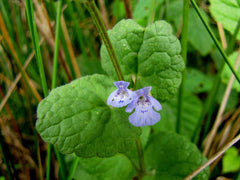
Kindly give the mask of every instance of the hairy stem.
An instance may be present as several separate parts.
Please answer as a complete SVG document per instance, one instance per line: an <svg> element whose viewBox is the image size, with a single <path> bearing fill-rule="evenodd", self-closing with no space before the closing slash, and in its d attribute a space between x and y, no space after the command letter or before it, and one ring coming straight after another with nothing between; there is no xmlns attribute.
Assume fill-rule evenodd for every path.
<svg viewBox="0 0 240 180"><path fill-rule="evenodd" d="M94 1L95 0L89 0L85 2L86 7L88 10L90 14L93 19L94 23L95 24L101 38L105 45L110 57L113 64L113 66L116 72L117 76L119 80L124 80L124 78L119 65L116 54L115 53L114 49L108 36L106 29L100 16L98 10Z"/></svg>

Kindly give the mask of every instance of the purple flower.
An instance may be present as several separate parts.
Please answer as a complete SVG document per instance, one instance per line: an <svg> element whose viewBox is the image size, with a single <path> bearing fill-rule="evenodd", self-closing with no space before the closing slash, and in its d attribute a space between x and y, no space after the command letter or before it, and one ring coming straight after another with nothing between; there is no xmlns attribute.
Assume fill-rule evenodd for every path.
<svg viewBox="0 0 240 180"><path fill-rule="evenodd" d="M127 105L132 101L134 97L134 93L130 90L126 88L131 84L129 82L121 81L116 81L118 82L114 82L114 84L118 89L112 92L109 96L107 100L107 104L110 105L112 105L114 107L122 107Z"/></svg>
<svg viewBox="0 0 240 180"><path fill-rule="evenodd" d="M135 107L135 112L129 116L129 122L135 126L149 126L153 125L159 121L161 117L160 114L154 111L153 108L153 106L156 111L160 111L162 108L161 104L154 98L151 96L149 94L152 87L150 86L149 86L136 91L136 96L132 102L127 106L126 111L127 112L132 112Z"/></svg>

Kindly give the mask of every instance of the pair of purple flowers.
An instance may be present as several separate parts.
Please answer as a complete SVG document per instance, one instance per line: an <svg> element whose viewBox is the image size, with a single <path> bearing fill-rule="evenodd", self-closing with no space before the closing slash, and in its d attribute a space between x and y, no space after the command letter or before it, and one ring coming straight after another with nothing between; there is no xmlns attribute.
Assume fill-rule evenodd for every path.
<svg viewBox="0 0 240 180"><path fill-rule="evenodd" d="M130 83L129 82L121 81L116 81L118 82L114 82L114 84L118 89L112 92L109 96L107 100L107 104L112 106L115 107L122 107L128 105L125 111L129 113L133 111L134 107L135 108L135 112L129 116L129 122L135 126L149 126L153 125L159 121L161 117L159 113L155 112L160 111L162 108L161 104L154 98L148 94L150 93L152 87L151 86L147 87L145 87L136 91L132 91L126 88L128 87ZM153 108L154 107L156 111L154 111Z"/></svg>

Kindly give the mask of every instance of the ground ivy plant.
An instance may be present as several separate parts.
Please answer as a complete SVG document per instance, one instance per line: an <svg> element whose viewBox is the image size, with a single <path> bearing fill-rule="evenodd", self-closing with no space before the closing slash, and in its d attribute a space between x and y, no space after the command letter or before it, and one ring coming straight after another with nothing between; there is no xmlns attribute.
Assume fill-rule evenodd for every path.
<svg viewBox="0 0 240 180"><path fill-rule="evenodd" d="M132 171L142 171L144 178L149 179L182 179L205 161L197 147L184 137L167 131L155 133L147 130L148 133L141 133L146 130L144 126L151 126L157 123L161 118L160 114L165 102L175 96L181 83L182 73L185 67L184 63L180 54L181 48L179 41L172 33L171 25L164 21L158 21L143 28L133 20L123 20L116 24L114 29L107 31L115 51L124 80L119 81L104 43L100 50L102 68L106 71L106 75L98 74L83 77L72 82L52 90L48 96L40 102L37 111L37 120L36 124L37 130L44 141L55 145L56 149L65 154L75 153L80 159L81 168L88 161L95 162L97 157L105 160L96 160L102 164L107 164L114 161L110 168L114 169L114 176L119 177L126 171L125 178L130 180L134 175ZM134 163L139 146L140 135L145 142L143 148L144 158L143 154L139 156L140 168L137 167L133 170ZM208 178L208 170L204 170L195 178L203 180ZM96 175L97 179L104 179L104 173L109 173L109 171L101 170L101 177ZM121 161L123 168L117 162ZM87 165L81 170L87 169ZM133 166L129 166L130 161ZM92 176L93 172L87 176ZM113 161L112 156L116 157ZM85 160L82 158L91 158Z"/></svg>

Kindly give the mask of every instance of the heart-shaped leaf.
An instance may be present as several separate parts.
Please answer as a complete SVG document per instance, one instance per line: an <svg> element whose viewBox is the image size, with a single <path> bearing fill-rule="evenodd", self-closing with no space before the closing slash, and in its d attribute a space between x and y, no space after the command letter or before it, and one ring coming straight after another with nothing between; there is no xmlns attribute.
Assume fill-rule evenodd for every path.
<svg viewBox="0 0 240 180"><path fill-rule="evenodd" d="M162 102L169 99L175 95L181 82L182 72L185 66L181 56L180 55L181 47L177 38L173 35L171 26L165 21L157 21L144 29L132 20L121 20L114 28L108 32L112 43L119 61L120 66L126 81L134 80L138 89L148 86L152 86L151 92L153 96ZM116 74L112 65L112 63L106 49L104 43L101 48L101 60L102 66L108 75L116 78Z"/></svg>
<svg viewBox="0 0 240 180"><path fill-rule="evenodd" d="M135 144L135 140L141 133L140 129L131 125L128 121L128 115L124 110L124 108L113 108L106 105L107 98L114 89L113 80L103 75L93 75L81 78L74 81L69 84L59 87L51 91L48 97L41 101L37 110L37 115L38 119L36 125L37 129L44 141L55 145L60 152L67 154L75 152L77 156L86 157L91 157L95 156L104 157L112 156L119 152L123 153L129 150Z"/></svg>
<svg viewBox="0 0 240 180"><path fill-rule="evenodd" d="M150 177L153 179L160 180L158 179L171 180L181 180L201 165L207 160L201 153L198 149L195 144L193 144L184 137L174 133L166 132L161 132L152 136L150 139L145 151L146 163L148 170L156 173ZM197 180L207 180L209 175L209 169L207 168L200 172L194 179Z"/></svg>

